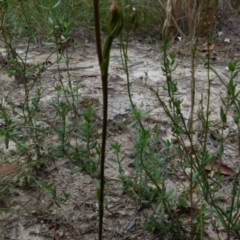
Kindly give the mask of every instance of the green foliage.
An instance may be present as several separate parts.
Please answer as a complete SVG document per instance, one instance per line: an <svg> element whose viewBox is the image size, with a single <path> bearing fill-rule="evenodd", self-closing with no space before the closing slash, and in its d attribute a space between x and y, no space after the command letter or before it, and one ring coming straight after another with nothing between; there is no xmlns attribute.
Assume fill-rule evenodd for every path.
<svg viewBox="0 0 240 240"><path fill-rule="evenodd" d="M124 164L127 159L121 142L113 140L110 145L114 157L109 159L117 164L121 184L119 188L151 212L151 217L146 221L145 228L169 239L203 239L210 217L215 217L217 222L226 231L228 240L233 235L240 239L239 217L240 213L240 193L238 185L239 171L229 181L230 200L223 206L224 196L221 192L225 181L220 168L209 174L206 167L215 166L217 158L221 164L226 152L226 143L237 135L239 155L240 153L240 110L239 87L237 62L228 62L229 73L225 76L227 81L219 79L225 88L226 93L219 108L218 120L214 122L210 119L212 115L210 104L211 92L211 78L206 79L208 84L208 92L206 103L200 102L196 116L202 127L195 128L193 118L183 115L183 99L179 98L179 84L174 74L178 66L175 52L170 52L169 39L165 40L161 49L163 53L162 71L165 77L165 88L167 99L160 95L158 89L150 88L168 118L173 133L171 139L165 139L161 124L150 125L145 121L153 109L143 109L137 108L131 97L131 87L128 69L128 42L130 34L147 28L157 21L157 26L164 21L158 12L158 2L134 1L121 1L123 16L119 22L113 17L109 22L105 16L109 16L109 1L100 1L100 20L102 32L108 34L104 49L104 57L105 61L101 67L103 76L107 77L111 45L113 40L120 32L124 22L123 33L120 37L123 68L127 78L127 90L131 107L128 129L133 132L133 149L134 165L130 174L125 171ZM0 119L3 124L0 129L0 141L8 151L12 143L16 147L14 151L2 153L1 163L7 163L13 159L15 164L21 166L18 174L0 183L0 202L11 196L11 189L18 187L19 182L25 180L30 187L34 185L41 189L40 197L45 191L59 208L72 196L64 190L59 194L56 185L49 180L39 177L39 173L44 173L44 166L51 161L57 161L61 158L67 159L71 165L69 173L74 174L80 171L84 171L95 178L94 182L97 189L97 198L100 199L100 168L100 160L103 153L99 142L101 142L94 106L84 108L79 104L82 97L79 93L80 85L72 83L80 81L68 72L64 81L59 70L54 89L57 98L50 104L53 119L49 120L42 116L44 88L37 86L38 81L49 66L55 64L59 66L65 64L66 68L70 68L72 54L67 47L74 46L75 34L93 33L93 7L90 1L45 0L31 1L1 1L0 5L1 17L2 39L7 52L6 60L2 55L0 60L7 61L4 70L19 83L23 84L25 98L22 106L16 106L13 102L12 106L0 105ZM33 41L50 45L52 49L44 61L29 66L29 48ZM16 50L17 46L26 38L26 51L21 55ZM211 141L209 135L219 142L218 149L213 153L210 148ZM188 187L178 189L179 176L185 177ZM148 87L149 75L147 70L139 79ZM191 92L191 104L196 103L193 75ZM225 130L230 121L234 122L235 129ZM195 149L194 134L197 134L199 149ZM53 56L56 52L56 59L49 61ZM192 71L194 75L195 66L193 62ZM103 204L107 207L107 197ZM211 71L210 65L205 71ZM193 47L193 60L195 55ZM197 197L196 202L193 196Z"/></svg>
<svg viewBox="0 0 240 240"><path fill-rule="evenodd" d="M66 102L57 101L57 104L52 104L59 116L59 126L52 126L58 137L59 143L51 148L51 155L56 159L66 156L73 165L72 171L75 172L77 169L73 166L76 166L82 170L86 171L89 175L98 176L98 161L93 160L91 156L95 154L100 155L99 145L97 140L94 140L93 135L95 130L95 126L92 121L93 115L93 107L90 107L84 110L83 115L83 122L77 131L75 129L68 125L67 120L69 112L71 108ZM76 146L72 145L70 139L75 138L75 142L79 143L81 146ZM58 100L62 97L58 90Z"/></svg>

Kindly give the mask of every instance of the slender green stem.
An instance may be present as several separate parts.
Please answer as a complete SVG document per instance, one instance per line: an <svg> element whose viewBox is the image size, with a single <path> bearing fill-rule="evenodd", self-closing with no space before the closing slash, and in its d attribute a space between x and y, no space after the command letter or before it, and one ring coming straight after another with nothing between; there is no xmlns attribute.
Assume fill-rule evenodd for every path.
<svg viewBox="0 0 240 240"><path fill-rule="evenodd" d="M103 52L102 54L101 41L100 31L99 16L99 0L93 0L94 7L95 27L96 41L98 57L100 67L101 71L102 91L103 95L103 115L102 138L101 162L100 171L100 188L97 194L99 205L99 240L102 240L103 223L104 207L104 177L105 155L106 148L107 128L107 123L108 101L108 73L110 54L112 43L115 37L117 37L121 31L123 24L123 17L122 12L115 2L111 5L110 10L112 14L111 18L108 24L108 36L104 45Z"/></svg>

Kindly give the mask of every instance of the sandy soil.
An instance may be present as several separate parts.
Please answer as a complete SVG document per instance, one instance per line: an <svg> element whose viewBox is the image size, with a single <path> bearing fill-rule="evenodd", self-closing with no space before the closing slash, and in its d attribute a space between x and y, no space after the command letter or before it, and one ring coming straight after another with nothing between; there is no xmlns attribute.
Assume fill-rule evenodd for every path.
<svg viewBox="0 0 240 240"><path fill-rule="evenodd" d="M22 183L11 190L9 200L3 204L2 209L6 207L9 211L1 211L1 239L32 240L55 239L70 239L74 240L83 239L97 239L98 227L98 219L95 180L84 172L70 173L70 164L66 158L60 158L55 163L47 161L45 170L37 179L54 182L60 195L62 191L70 192L71 198L60 207L57 207L51 197L34 185L30 187ZM153 212L149 209L140 209L140 203L128 196L121 188L118 165L109 159L114 156L109 143L117 141L122 144L123 168L126 175L131 174L134 170L133 165L134 161L133 154L134 141L136 136L134 130L128 128L130 112L130 105L127 91L126 76L122 67L119 45L117 41L113 45L110 64L109 93L109 126L106 168L106 178L108 185L106 196L108 207L105 212L104 225L104 239L163 239L156 233L150 233L144 230L144 225ZM134 104L141 109L153 109L143 123L147 126L155 126L161 129L163 139L173 139L172 127L160 104L149 88L158 89L161 97L167 102L168 97L164 88L166 86L165 77L161 69L162 59L162 53L157 46L144 44L137 40L132 40L128 52L131 93ZM95 119L99 127L101 126L102 98L100 75L94 42L79 42L79 47L71 54L70 69L72 86L78 86L79 100L80 107L84 108L89 105L94 105L95 113ZM53 123L57 116L50 104L56 100L56 92L53 87L59 84L58 78L61 77L64 84L68 85L68 80L65 63L60 63L60 76L54 63L34 86L31 95L38 88L42 87L42 97L40 103L41 122L48 128ZM190 108L191 73L190 54L190 44L183 42L178 42L172 47L177 53L177 61L178 65L173 75L178 84L178 97L183 100L183 115L188 119ZM13 103L17 106L12 115L12 119L20 119L25 94L24 87L20 80L8 77L2 66L0 93L2 102L1 106L7 106ZM229 74L226 64L230 60L240 60L240 46L236 39L228 45L219 38L214 44L214 57L211 63L216 72L226 81L225 74ZM196 113L201 106L201 102L206 103L208 86L208 75L207 68L203 65L206 58L204 51L204 41L199 46L195 72L196 86L195 127L201 126L201 122ZM211 85L211 120L216 123L219 119L219 114L221 103L221 97L225 97L226 91L216 75L210 71ZM235 169L239 168L237 142L226 143L223 161L228 167ZM46 47L39 48L32 44L27 59L27 63L36 63L45 61L48 57L51 50ZM22 163L27 160L22 156L16 156L17 146L11 141L9 149L5 149L3 139L1 138L1 163L6 162L6 157L14 159L15 163ZM176 191L181 192L188 184L184 176L175 174L170 179L173 185L178 187ZM50 134L46 136L43 152L54 143L57 139ZM227 177L222 190L226 196L230 196ZM219 143L212 140L211 152L218 152ZM232 119L229 115L228 128L233 128L233 132L237 132ZM20 55L24 56L26 46L22 45L17 48ZM75 124L77 120L70 111L69 123ZM0 179L2 186L10 181L10 177ZM56 58L56 53L50 57L49 61L54 62ZM214 233L210 226L209 233L214 239ZM125 121L119 128L113 127ZM34 161L35 153L31 153L31 157ZM5 49L1 47L0 51L4 54ZM80 108L80 117L83 112Z"/></svg>

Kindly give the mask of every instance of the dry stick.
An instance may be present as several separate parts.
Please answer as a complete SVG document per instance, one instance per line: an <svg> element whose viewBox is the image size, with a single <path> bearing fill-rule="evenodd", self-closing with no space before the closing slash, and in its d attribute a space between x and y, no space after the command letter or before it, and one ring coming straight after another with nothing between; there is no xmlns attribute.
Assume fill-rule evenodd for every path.
<svg viewBox="0 0 240 240"><path fill-rule="evenodd" d="M195 58L196 48L196 44L192 47L191 62L191 76L192 74L191 83L191 114L189 124L189 138L191 146L191 152L193 152L189 154L190 158L190 163L191 165L190 170L191 168L190 177L190 202L191 206L190 210L191 220L191 239L193 239L194 230L193 227L193 159L194 161L192 153L194 153L193 140L193 118L195 102L195 87L196 83L195 76Z"/></svg>
<svg viewBox="0 0 240 240"><path fill-rule="evenodd" d="M100 23L99 19L100 21L99 12L99 0L93 0L94 14L95 28L95 32L96 42L97 52L99 64L99 66L101 66L103 59L102 60L102 55L101 38Z"/></svg>
<svg viewBox="0 0 240 240"><path fill-rule="evenodd" d="M91 65L88 65L90 66L85 66L70 68L53 68L49 69L51 68L45 69L52 72L57 72L61 71L59 72L75 71L86 69L92 68L95 66Z"/></svg>
<svg viewBox="0 0 240 240"><path fill-rule="evenodd" d="M170 13L168 13L168 9L166 9L166 8L162 2L161 0L158 1L162 9L166 14L171 14L169 15L171 19L173 24L177 31L180 36L185 37L185 35L181 29L180 28L175 18L170 11ZM164 29L163 30L164 32Z"/></svg>

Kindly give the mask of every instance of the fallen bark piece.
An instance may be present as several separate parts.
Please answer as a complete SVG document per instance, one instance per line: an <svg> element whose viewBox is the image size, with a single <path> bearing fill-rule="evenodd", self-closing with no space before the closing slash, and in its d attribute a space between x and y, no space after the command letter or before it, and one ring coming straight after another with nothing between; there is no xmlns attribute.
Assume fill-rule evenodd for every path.
<svg viewBox="0 0 240 240"><path fill-rule="evenodd" d="M7 164L1 164L0 167L0 176L5 176L9 175L18 171L19 167L17 165L9 163L5 163Z"/></svg>
<svg viewBox="0 0 240 240"><path fill-rule="evenodd" d="M209 171L214 172L214 173L219 171L221 174L229 176L233 176L235 173L235 171L229 167L224 164L217 162L213 162L215 163L210 163L206 164L205 169L205 170Z"/></svg>

